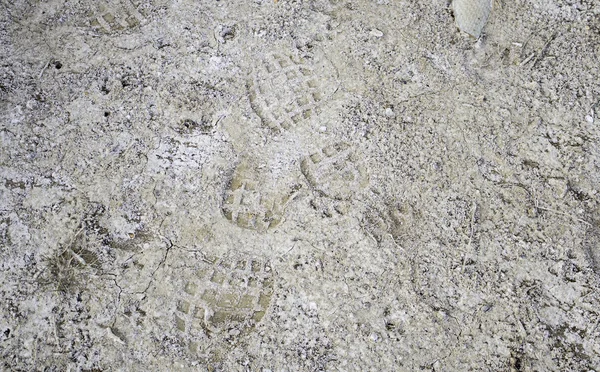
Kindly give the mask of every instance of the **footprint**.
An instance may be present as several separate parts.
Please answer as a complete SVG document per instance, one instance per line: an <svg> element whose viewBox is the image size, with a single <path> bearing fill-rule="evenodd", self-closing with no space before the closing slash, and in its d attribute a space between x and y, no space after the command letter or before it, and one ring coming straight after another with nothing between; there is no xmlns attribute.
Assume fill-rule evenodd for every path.
<svg viewBox="0 0 600 372"><path fill-rule="evenodd" d="M197 355L205 355L208 351L214 357L223 352L224 345L231 344L251 331L263 318L268 310L274 292L274 272L269 263L258 259L238 256L222 258L205 258L196 272L186 283L179 294L175 318L175 325L179 333L187 344L191 352Z"/></svg>
<svg viewBox="0 0 600 372"><path fill-rule="evenodd" d="M159 1L166 4L166 0L150 0L146 1L136 0L109 0L87 1L37 0L33 0L30 5L30 10L26 13L30 21L44 25L52 29L64 27L70 28L74 27L83 30L88 30L92 29L107 34L112 34L122 30L133 29L147 21L147 9L156 8L155 2Z"/></svg>
<svg viewBox="0 0 600 372"><path fill-rule="evenodd" d="M318 107L326 102L336 89L335 68L323 57L314 57L310 61L295 55L283 53L270 53L255 66L254 72L247 83L247 87L251 106L253 110L260 118L264 126L277 133L284 132L296 126L312 117Z"/></svg>
<svg viewBox="0 0 600 372"><path fill-rule="evenodd" d="M287 205L295 196L298 187L290 187L287 192L282 192L275 187L276 182L259 180L260 172L246 161L239 164L234 172L224 196L222 207L223 215L230 221L240 227L260 231L265 231L280 224L284 218L284 212Z"/></svg>
<svg viewBox="0 0 600 372"><path fill-rule="evenodd" d="M91 26L105 33L112 33L117 31L129 29L137 27L145 21L145 18L139 10L137 6L129 0L115 0L117 1L103 2L99 4L97 10L91 18L90 21Z"/></svg>
<svg viewBox="0 0 600 372"><path fill-rule="evenodd" d="M358 157L349 144L343 142L339 142L309 156L302 160L301 165L301 171L311 185L323 196L337 200L349 200L368 185L369 179L365 168L361 165Z"/></svg>

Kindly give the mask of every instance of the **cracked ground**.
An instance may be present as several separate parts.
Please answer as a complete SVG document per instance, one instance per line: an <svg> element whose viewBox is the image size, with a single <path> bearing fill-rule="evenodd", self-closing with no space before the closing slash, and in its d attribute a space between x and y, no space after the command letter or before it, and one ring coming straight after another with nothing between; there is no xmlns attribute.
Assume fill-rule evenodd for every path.
<svg viewBox="0 0 600 372"><path fill-rule="evenodd" d="M600 2L592 0L497 0L477 40L458 29L451 1L334 0L224 1L192 0L0 0L0 370L22 371L600 371L600 67Z"/></svg>

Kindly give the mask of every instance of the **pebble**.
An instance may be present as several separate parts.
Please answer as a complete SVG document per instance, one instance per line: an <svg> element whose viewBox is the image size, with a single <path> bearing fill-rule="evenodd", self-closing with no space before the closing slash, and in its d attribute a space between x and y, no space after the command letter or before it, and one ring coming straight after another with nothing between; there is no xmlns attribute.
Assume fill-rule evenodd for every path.
<svg viewBox="0 0 600 372"><path fill-rule="evenodd" d="M383 32L375 28L370 31L370 35L374 36L379 38L384 36Z"/></svg>
<svg viewBox="0 0 600 372"><path fill-rule="evenodd" d="M493 0L452 0L452 6L456 25L457 25L460 30L469 34L477 39L479 38L491 12L493 3Z"/></svg>

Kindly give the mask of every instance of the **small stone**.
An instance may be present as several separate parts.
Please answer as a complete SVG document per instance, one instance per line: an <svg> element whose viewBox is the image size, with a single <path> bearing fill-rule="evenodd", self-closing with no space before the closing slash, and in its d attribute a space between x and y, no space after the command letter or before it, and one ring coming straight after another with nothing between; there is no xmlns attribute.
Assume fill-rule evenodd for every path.
<svg viewBox="0 0 600 372"><path fill-rule="evenodd" d="M395 116L395 115L394 111L390 108L389 107L385 109L385 115L390 118L396 117Z"/></svg>
<svg viewBox="0 0 600 372"><path fill-rule="evenodd" d="M591 115L587 115L585 118L588 123L592 124L594 123L594 119Z"/></svg>
<svg viewBox="0 0 600 372"><path fill-rule="evenodd" d="M325 132L327 131L327 127L325 126L321 126L319 129L320 132Z"/></svg>
<svg viewBox="0 0 600 372"><path fill-rule="evenodd" d="M370 35L374 36L379 38L384 36L383 32L375 28L370 31Z"/></svg>
<svg viewBox="0 0 600 372"><path fill-rule="evenodd" d="M493 3L493 0L454 0L452 3L452 7L456 24L460 30L472 36L477 39L479 38L491 12Z"/></svg>

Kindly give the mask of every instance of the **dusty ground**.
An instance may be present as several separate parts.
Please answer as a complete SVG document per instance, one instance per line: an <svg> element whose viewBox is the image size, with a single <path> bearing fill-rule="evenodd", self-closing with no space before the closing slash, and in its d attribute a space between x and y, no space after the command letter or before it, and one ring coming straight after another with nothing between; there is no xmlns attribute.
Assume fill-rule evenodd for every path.
<svg viewBox="0 0 600 372"><path fill-rule="evenodd" d="M497 1L482 37L477 41L457 31L449 2L406 0L223 1L213 0L2 0L0 19L0 369L16 371L218 370L229 371L417 371L600 371L600 115L600 2L596 0L531 0Z"/></svg>

